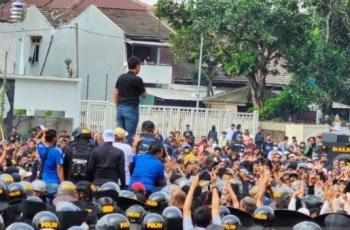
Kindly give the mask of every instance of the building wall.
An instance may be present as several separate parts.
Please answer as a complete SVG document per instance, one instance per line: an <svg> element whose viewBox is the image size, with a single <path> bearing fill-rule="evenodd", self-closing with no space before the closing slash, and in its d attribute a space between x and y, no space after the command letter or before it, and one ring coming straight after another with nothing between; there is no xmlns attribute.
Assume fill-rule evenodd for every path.
<svg viewBox="0 0 350 230"><path fill-rule="evenodd" d="M73 118L73 123L74 127L78 127L80 118L81 82L79 79L65 79L52 77L24 76L9 76L9 77L16 80L15 81L14 109L24 109L27 111L27 115L34 115L36 110L65 111L65 118Z"/></svg>
<svg viewBox="0 0 350 230"><path fill-rule="evenodd" d="M18 43L18 36L16 31L20 31L20 27L14 24L8 23L0 23L0 72L4 74L5 68L5 55L6 51L8 52L7 67L7 72L12 74L15 73L16 59L16 54Z"/></svg>
<svg viewBox="0 0 350 230"><path fill-rule="evenodd" d="M95 7L91 6L64 27L74 27L77 22L80 29L78 30L79 58L79 76L82 80L82 98L92 100L112 100L112 93L118 76L126 70L126 50L123 31L112 22ZM72 61L71 67L76 74L75 35L75 29L65 29L58 32L48 59L48 64L45 73L51 75L68 76L63 59L70 58Z"/></svg>

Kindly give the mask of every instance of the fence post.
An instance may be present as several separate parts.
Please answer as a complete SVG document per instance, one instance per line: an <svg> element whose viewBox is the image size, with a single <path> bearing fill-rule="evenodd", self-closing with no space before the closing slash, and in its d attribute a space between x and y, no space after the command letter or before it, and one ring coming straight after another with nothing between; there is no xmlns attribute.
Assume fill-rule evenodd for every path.
<svg viewBox="0 0 350 230"><path fill-rule="evenodd" d="M86 125L91 131L91 120L90 122L91 116L91 103L87 102L86 107Z"/></svg>
<svg viewBox="0 0 350 230"><path fill-rule="evenodd" d="M256 110L254 110L253 115L253 128L252 133L253 131L253 135L254 137L257 131L257 129L259 125L259 112Z"/></svg>

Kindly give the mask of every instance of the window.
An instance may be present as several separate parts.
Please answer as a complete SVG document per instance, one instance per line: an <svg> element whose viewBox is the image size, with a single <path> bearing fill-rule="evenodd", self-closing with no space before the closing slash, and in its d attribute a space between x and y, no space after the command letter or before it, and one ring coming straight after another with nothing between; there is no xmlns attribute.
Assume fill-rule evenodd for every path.
<svg viewBox="0 0 350 230"><path fill-rule="evenodd" d="M39 55L40 47L41 37L37 36L33 37L31 37L31 55L30 60L29 58L30 63L34 64L35 63L39 63Z"/></svg>
<svg viewBox="0 0 350 230"><path fill-rule="evenodd" d="M155 64L157 63L158 51L158 47L148 46L135 45L133 46L129 44L127 44L127 58L130 58L131 56L135 56L139 58L140 58L141 62L145 64Z"/></svg>

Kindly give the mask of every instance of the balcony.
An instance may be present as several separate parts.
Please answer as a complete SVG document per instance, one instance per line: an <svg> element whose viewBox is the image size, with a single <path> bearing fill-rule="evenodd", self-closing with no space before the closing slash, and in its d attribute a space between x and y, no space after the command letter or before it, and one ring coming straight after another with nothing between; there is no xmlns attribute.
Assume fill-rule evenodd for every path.
<svg viewBox="0 0 350 230"><path fill-rule="evenodd" d="M172 66L166 65L156 65L150 64L148 65L142 65L141 67L141 71L139 75L141 76L144 82L144 83L151 84L161 84L170 85L172 82Z"/></svg>

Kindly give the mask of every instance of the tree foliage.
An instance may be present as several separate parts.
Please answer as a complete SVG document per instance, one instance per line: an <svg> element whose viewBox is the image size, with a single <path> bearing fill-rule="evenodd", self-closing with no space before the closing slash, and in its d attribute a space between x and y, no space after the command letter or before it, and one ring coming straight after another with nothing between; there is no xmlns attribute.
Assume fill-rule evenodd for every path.
<svg viewBox="0 0 350 230"><path fill-rule="evenodd" d="M268 67L271 61L284 57L289 49L293 49L305 43L304 33L309 25L309 15L299 12L297 0L273 0L269 1L257 0L190 0L181 3L171 0L159 0L156 6L156 13L158 17L166 19L175 31L171 38L174 52L178 55L182 55L194 59L198 58L200 35L204 36L205 43L204 48L204 63L209 59L214 59L223 64L223 68L230 76L242 75L247 77L252 96L253 102L256 107L262 107L265 100L266 88L266 78L270 71Z"/></svg>

